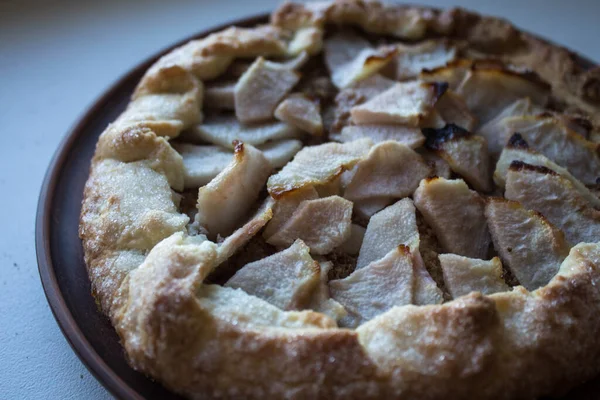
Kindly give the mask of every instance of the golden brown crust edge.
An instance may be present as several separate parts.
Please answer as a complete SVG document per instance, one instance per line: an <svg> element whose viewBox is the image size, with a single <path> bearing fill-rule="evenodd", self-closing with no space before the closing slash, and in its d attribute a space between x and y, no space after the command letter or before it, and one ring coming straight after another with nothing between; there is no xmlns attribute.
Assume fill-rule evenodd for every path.
<svg viewBox="0 0 600 400"><path fill-rule="evenodd" d="M578 245L551 283L531 294L521 290L489 296L473 294L439 306L396 308L353 331L336 329L295 330L291 329L242 328L212 314L197 296L204 274L188 272L210 264L210 248L203 249L201 259L171 254L161 258L156 243L186 229L187 218L179 214L169 186L177 188L181 173L180 160L163 137L172 137L201 118L202 80L221 74L236 55L259 55L265 47L271 54L285 49L285 35L236 41L240 35L227 34L221 46L218 34L202 40L193 41L160 59L148 72L136 91L129 108L101 137L84 194L80 230L93 289L103 311L109 315L123 341L132 366L156 378L175 391L192 397L355 398L470 398L477 392L479 398L531 398L544 394L557 394L600 372L598 365L600 325L595 315L600 309L600 295L597 288L600 264L599 245ZM476 48L490 44L496 50L519 49L503 55L511 61L527 66L555 84L566 101L591 114L598 109L597 70L584 71L570 52L520 32L505 22L460 10L440 11L424 8L398 7L392 13L373 2L339 1L312 11L298 5L286 5L273 15L274 24L294 30L322 28L325 22L356 25L368 31L415 39L431 34L443 34L467 40ZM139 213L121 215L135 196L129 184L149 182L161 200ZM115 182L115 175L125 176L128 180ZM373 22L387 14L384 24ZM319 319L309 312L301 318Z"/></svg>

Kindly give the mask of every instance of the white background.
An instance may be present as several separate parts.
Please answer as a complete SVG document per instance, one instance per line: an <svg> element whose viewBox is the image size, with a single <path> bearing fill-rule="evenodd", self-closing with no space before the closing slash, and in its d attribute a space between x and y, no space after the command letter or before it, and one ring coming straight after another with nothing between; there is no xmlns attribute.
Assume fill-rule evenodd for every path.
<svg viewBox="0 0 600 400"><path fill-rule="evenodd" d="M34 221L37 199L45 170L61 138L82 112L114 81L141 60L172 43L205 28L236 18L269 10L279 2L274 0L234 1L229 0L137 1L126 0L88 1L41 0L0 0L0 351L0 399L45 399L80 398L99 399L111 397L90 375L71 350L55 322L44 297L38 274L34 248ZM459 5L511 19L516 25L570 47L595 60L600 60L600 30L597 20L600 13L600 2L592 0L510 0L498 1L456 0L452 2L411 0L410 2L444 6Z"/></svg>

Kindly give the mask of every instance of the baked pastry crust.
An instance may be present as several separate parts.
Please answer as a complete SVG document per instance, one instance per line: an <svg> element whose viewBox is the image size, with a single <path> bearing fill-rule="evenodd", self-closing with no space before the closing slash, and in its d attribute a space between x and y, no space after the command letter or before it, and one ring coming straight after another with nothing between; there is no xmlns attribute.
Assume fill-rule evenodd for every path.
<svg viewBox="0 0 600 400"><path fill-rule="evenodd" d="M585 69L573 53L532 36L499 19L481 16L461 9L441 10L408 6L388 6L357 0L339 0L329 3L285 4L272 15L271 24L255 28L232 28L190 42L166 55L150 68L138 86L127 109L100 137L86 186L79 229L95 297L116 328L132 367L161 381L166 387L191 398L372 398L469 399L534 398L543 395L557 395L600 372L600 318L600 243L575 245L551 282L531 293L522 288L486 296L475 292L440 305L396 307L352 330L338 328L333 319L315 311L283 311L241 291L204 282L222 259L223 246L187 234L188 217L178 212L179 197L173 190L183 190L183 161L167 140L202 120L203 81L217 77L225 71L235 58L264 56L283 57L302 53L315 54L321 50L325 26L331 24L357 27L366 32L410 40L442 36L464 41L469 48L533 70L552 85L552 93L570 109L588 114L593 123L600 113L600 69ZM270 217L270 207L247 228L257 232ZM236 236L235 247L245 244L243 231Z"/></svg>

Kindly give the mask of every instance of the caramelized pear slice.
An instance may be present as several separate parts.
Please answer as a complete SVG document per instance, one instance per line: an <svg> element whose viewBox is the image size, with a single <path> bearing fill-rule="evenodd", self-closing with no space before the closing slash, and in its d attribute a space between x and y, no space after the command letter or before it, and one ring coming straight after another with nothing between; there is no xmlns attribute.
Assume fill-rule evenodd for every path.
<svg viewBox="0 0 600 400"><path fill-rule="evenodd" d="M446 286L453 298L456 298L476 291L485 294L492 294L498 292L509 291L510 288L501 277L503 272L501 260L496 256L491 260L474 259L454 254L441 254L438 256L441 266Z"/></svg>
<svg viewBox="0 0 600 400"><path fill-rule="evenodd" d="M592 207L589 202L577 189L570 180L543 166L535 166L519 161L513 161L507 173L505 197L519 202L529 209L540 212L549 222L563 231L567 240L572 244L584 242L597 242L600 237L600 212Z"/></svg>
<svg viewBox="0 0 600 400"><path fill-rule="evenodd" d="M541 214L524 208L520 203L497 198L489 198L487 203L485 211L494 245L504 263L523 286L529 290L534 290L547 284L557 272L562 262L568 254L570 247L567 243L562 232L549 223Z"/></svg>
<svg viewBox="0 0 600 400"><path fill-rule="evenodd" d="M484 202L477 192L470 190L463 180L448 180L443 178L423 179L413 197L416 206L423 215L428 225L432 227L441 245L446 252L462 255L473 258L487 258L490 240L487 225L484 214Z"/></svg>

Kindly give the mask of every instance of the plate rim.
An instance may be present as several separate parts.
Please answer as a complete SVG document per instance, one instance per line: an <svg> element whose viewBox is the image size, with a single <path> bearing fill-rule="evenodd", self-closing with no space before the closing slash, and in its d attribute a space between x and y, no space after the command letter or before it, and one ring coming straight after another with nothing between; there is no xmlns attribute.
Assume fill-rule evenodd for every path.
<svg viewBox="0 0 600 400"><path fill-rule="evenodd" d="M250 26L268 21L269 13L260 13L205 28L156 52L129 69L119 77L92 102L79 116L63 136L54 152L44 175L36 208L35 229L35 248L39 274L45 296L53 315L63 335L76 355L86 368L109 393L118 398L141 400L142 396L108 366L86 338L69 308L60 289L50 249L50 227L52 223L51 213L56 185L62 172L70 150L78 138L85 134L84 129L97 112L129 81L135 76L141 74L162 56L174 49L190 41L233 26Z"/></svg>

